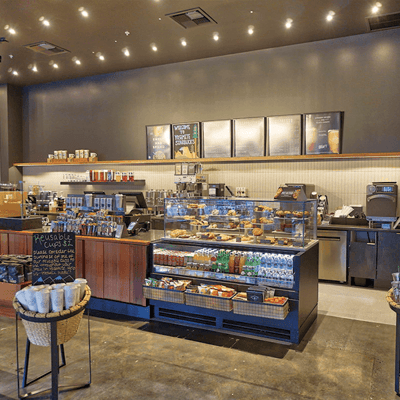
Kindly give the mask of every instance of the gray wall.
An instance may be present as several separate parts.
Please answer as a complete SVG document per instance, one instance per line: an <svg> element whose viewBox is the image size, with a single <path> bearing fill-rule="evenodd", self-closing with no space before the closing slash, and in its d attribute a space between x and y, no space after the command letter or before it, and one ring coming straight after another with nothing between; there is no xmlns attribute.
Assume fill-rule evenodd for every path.
<svg viewBox="0 0 400 400"><path fill-rule="evenodd" d="M1 157L0 166L0 181L7 182L7 181L18 182L21 178L21 174L16 168L12 167L13 163L20 162L23 157L22 122L22 89L18 87L10 85L0 85L0 153Z"/></svg>
<svg viewBox="0 0 400 400"><path fill-rule="evenodd" d="M145 125L153 124L211 120L325 111L345 111L344 126L343 153L382 152L400 151L400 114L398 106L400 102L400 29L344 38L174 64L28 87L24 87L24 162L44 161L47 154L59 149L73 150L84 147L96 151L101 159L146 159Z"/></svg>

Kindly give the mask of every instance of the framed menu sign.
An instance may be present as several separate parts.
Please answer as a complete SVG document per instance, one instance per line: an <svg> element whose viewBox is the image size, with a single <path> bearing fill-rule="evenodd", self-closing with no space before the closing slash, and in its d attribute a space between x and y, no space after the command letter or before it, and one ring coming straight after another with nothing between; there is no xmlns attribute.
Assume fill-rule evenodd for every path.
<svg viewBox="0 0 400 400"><path fill-rule="evenodd" d="M75 281L75 234L68 232L54 232L52 233L34 233L32 247L32 279L33 285L43 284L64 283Z"/></svg>
<svg viewBox="0 0 400 400"><path fill-rule="evenodd" d="M339 154L341 150L342 123L343 119L343 112L328 112L324 113L315 113L303 115L303 121L305 154Z"/></svg>
<svg viewBox="0 0 400 400"><path fill-rule="evenodd" d="M258 117L254 118L234 119L234 157L249 157L264 156L265 142L265 117Z"/></svg>
<svg viewBox="0 0 400 400"><path fill-rule="evenodd" d="M290 155L301 155L301 126L302 120L301 115L287 115L285 116L276 116L268 117L267 122L268 127L267 129L268 145L267 154L271 156Z"/></svg>
<svg viewBox="0 0 400 400"><path fill-rule="evenodd" d="M231 147L232 141L232 135L231 120L221 120L219 121L214 121L202 122L202 133L203 153L203 157L206 158L231 157L232 155Z"/></svg>
<svg viewBox="0 0 400 400"><path fill-rule="evenodd" d="M166 159L171 159L171 129L170 125L155 125L153 126L146 126L147 152L147 159L161 160Z"/></svg>
<svg viewBox="0 0 400 400"><path fill-rule="evenodd" d="M174 159L187 159L200 158L200 132L199 128L200 124L197 122L193 123L173 124L172 127L172 134L173 156Z"/></svg>

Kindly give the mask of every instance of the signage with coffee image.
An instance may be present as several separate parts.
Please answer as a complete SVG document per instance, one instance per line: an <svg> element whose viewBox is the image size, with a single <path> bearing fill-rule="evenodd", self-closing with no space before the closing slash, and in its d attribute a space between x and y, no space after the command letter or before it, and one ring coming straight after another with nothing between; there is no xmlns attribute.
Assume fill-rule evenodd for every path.
<svg viewBox="0 0 400 400"><path fill-rule="evenodd" d="M199 128L200 124L197 122L196 123L192 123L172 124L173 159L187 159L200 158L200 135Z"/></svg>
<svg viewBox="0 0 400 400"><path fill-rule="evenodd" d="M341 150L341 137L343 117L343 112L327 112L325 113L319 113L307 114L303 115L304 121L303 125L305 142L305 154L340 154Z"/></svg>
<svg viewBox="0 0 400 400"><path fill-rule="evenodd" d="M171 129L170 125L156 125L154 126L146 126L147 150L147 159L162 160L167 159L171 159Z"/></svg>

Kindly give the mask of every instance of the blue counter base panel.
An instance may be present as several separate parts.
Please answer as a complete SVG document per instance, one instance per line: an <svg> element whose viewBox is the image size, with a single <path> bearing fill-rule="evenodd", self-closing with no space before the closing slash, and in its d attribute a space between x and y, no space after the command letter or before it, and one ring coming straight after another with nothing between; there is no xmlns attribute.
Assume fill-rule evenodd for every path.
<svg viewBox="0 0 400 400"><path fill-rule="evenodd" d="M106 312L139 318L144 319L150 319L150 306L145 307L126 303L115 301L102 299L91 297L87 307L89 310L93 310Z"/></svg>
<svg viewBox="0 0 400 400"><path fill-rule="evenodd" d="M297 310L292 310L284 320L280 320L239 315L232 312L225 312L173 303L154 300L150 300L150 304L154 307L154 317L161 320L199 327L214 330L221 330L232 333L258 336L290 343L300 343L299 330L297 324L298 316Z"/></svg>

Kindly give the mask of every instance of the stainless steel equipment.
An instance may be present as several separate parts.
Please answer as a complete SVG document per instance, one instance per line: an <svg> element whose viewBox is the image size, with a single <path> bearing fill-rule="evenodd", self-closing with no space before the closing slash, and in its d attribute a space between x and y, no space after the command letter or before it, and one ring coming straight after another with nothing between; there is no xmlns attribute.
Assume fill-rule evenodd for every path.
<svg viewBox="0 0 400 400"><path fill-rule="evenodd" d="M396 221L398 190L397 182L375 182L367 185L366 204L366 216L368 221L385 222L392 222Z"/></svg>
<svg viewBox="0 0 400 400"><path fill-rule="evenodd" d="M339 231L326 230L318 232L317 237L319 241L319 279L344 282L347 280L346 273L347 247L347 231Z"/></svg>
<svg viewBox="0 0 400 400"><path fill-rule="evenodd" d="M208 187L208 195L211 197L225 197L225 184L223 183L220 183L216 184L209 184Z"/></svg>
<svg viewBox="0 0 400 400"><path fill-rule="evenodd" d="M313 184L292 183L285 183L285 186L292 187L302 188L304 190L304 194L305 192L307 198L314 198L310 195L315 191L315 185ZM279 185L282 186L284 185Z"/></svg>

